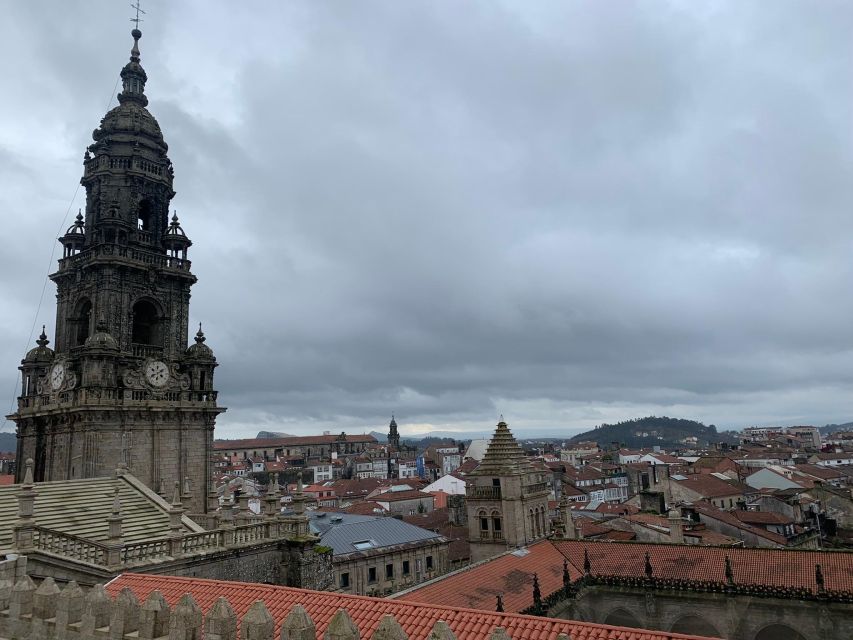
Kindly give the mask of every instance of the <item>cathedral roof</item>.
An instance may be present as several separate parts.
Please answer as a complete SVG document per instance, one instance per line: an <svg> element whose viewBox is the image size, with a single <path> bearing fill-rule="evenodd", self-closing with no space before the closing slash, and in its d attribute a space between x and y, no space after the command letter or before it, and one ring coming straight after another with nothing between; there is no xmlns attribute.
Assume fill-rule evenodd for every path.
<svg viewBox="0 0 853 640"><path fill-rule="evenodd" d="M517 473L525 473L533 471L533 467L509 429L507 423L501 420L498 424L481 462L478 468L470 473L473 475L503 475Z"/></svg>

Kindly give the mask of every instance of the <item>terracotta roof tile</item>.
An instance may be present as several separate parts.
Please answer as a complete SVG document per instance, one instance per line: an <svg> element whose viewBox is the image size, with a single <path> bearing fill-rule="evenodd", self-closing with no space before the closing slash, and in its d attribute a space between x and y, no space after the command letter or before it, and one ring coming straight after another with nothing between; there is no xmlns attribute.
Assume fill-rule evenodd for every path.
<svg viewBox="0 0 853 640"><path fill-rule="evenodd" d="M458 607L468 607L494 610L496 594L502 593L505 609L509 611L521 611L532 605L532 573L537 573L543 598L562 587L562 564L564 558L568 560L570 577L574 581L582 575L585 549L589 554L593 575L644 577L645 554L649 553L656 578L725 582L725 556L730 556L735 583L740 584L806 588L815 590L815 564L821 564L827 590L853 591L853 553L840 551L809 551L761 548L726 548L685 545L603 541L544 540L527 547L528 554L522 557L506 554L448 575L441 579L397 596L400 600Z"/></svg>
<svg viewBox="0 0 853 640"><path fill-rule="evenodd" d="M438 620L444 620L459 640L485 640L497 626L504 627L512 640L555 640L560 633L577 640L694 640L699 637L659 631L650 631L532 616L413 603L396 600L306 590L270 585L167 576L124 573L107 585L107 592L114 597L126 586L143 602L153 590L159 590L169 605L173 607L184 594L190 593L205 614L220 596L227 598L238 617L242 617L255 601L262 599L276 623L275 637L279 637L281 624L295 604L301 604L316 625L317 637L323 636L333 615L341 608L345 609L358 628L362 638L369 638L376 629L383 615L393 614L411 640L425 640Z"/></svg>

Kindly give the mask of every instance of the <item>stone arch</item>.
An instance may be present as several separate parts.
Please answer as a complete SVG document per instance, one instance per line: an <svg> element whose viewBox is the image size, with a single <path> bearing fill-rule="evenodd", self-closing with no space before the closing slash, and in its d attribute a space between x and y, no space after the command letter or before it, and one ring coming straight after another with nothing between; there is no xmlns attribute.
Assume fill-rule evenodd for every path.
<svg viewBox="0 0 853 640"><path fill-rule="evenodd" d="M487 511L485 509L481 509L477 511L477 515L479 526L480 536L485 538L488 534L489 528L489 519Z"/></svg>
<svg viewBox="0 0 853 640"><path fill-rule="evenodd" d="M149 199L145 198L139 202L137 210L137 224L139 230L149 232L153 230L155 213L153 204Z"/></svg>
<svg viewBox="0 0 853 640"><path fill-rule="evenodd" d="M756 633L754 640L806 640L805 636L795 629L786 624L778 623L774 623L764 627Z"/></svg>
<svg viewBox="0 0 853 640"><path fill-rule="evenodd" d="M163 346L163 314L158 304L152 298L141 298L132 305L132 323L131 342L138 345Z"/></svg>
<svg viewBox="0 0 853 640"><path fill-rule="evenodd" d="M679 633L689 635L694 635L714 637L722 637L723 634L717 629L717 627L700 615L694 614L687 614L674 621L669 630L671 633Z"/></svg>
<svg viewBox="0 0 853 640"><path fill-rule="evenodd" d="M640 620L631 612L625 608L617 607L609 612L603 619L603 624L626 627L638 628L642 628L643 626Z"/></svg>
<svg viewBox="0 0 853 640"><path fill-rule="evenodd" d="M70 320L71 338L72 346L82 346L91 333L91 328L92 305L91 301L88 297L82 296L76 303Z"/></svg>

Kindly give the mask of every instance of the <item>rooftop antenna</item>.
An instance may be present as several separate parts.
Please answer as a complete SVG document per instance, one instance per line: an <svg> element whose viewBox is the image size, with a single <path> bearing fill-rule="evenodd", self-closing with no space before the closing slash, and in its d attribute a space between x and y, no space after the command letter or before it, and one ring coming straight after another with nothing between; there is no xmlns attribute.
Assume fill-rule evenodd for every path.
<svg viewBox="0 0 853 640"><path fill-rule="evenodd" d="M130 4L131 8L135 9L136 14L134 18L130 18L130 21L135 23L135 28L138 30L140 22L145 21L140 17L140 13L144 15L147 13L140 8L140 0L137 0L135 4Z"/></svg>

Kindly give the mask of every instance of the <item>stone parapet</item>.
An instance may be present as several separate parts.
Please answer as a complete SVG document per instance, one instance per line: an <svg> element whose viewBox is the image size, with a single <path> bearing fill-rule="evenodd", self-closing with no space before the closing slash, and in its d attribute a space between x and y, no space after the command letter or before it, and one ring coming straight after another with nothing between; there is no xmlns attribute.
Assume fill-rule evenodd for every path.
<svg viewBox="0 0 853 640"><path fill-rule="evenodd" d="M112 600L101 585L96 586L85 595L75 582L71 582L60 591L52 580L46 580L39 588L25 575L14 584L8 601L0 603L0 640L120 640L126 638L184 640L193 640L204 637L208 640L275 640L277 622L263 601L256 600L240 619L227 599L221 597L205 615L190 593L185 595L171 608L159 591L153 591L143 603L126 587ZM342 608L335 613L324 632L322 640L359 640L363 637L373 640L408 640L407 634L392 615L385 615L371 635L357 626L348 612ZM301 605L294 605L280 624L280 640L320 640L315 623ZM438 640L457 640L445 621L437 621L429 637ZM512 640L504 628L497 626L485 640Z"/></svg>

